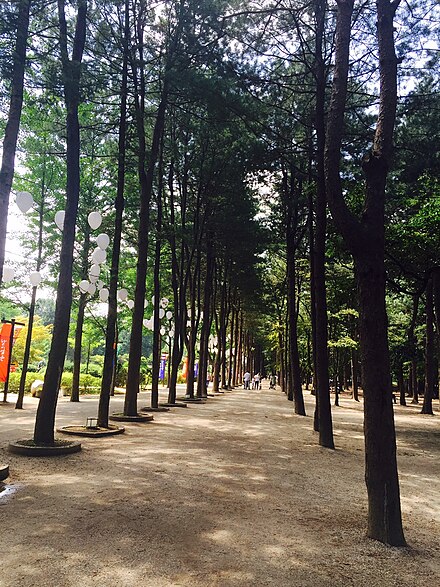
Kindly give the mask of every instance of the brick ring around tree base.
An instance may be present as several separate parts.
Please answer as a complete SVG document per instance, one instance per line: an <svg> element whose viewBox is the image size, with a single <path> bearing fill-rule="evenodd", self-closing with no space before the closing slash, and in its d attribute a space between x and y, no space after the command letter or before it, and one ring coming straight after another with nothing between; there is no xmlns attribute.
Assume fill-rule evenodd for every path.
<svg viewBox="0 0 440 587"><path fill-rule="evenodd" d="M94 428L89 428L85 426L75 425L71 425L69 426L65 426L57 429L57 432L65 434L76 435L86 437L94 437L96 438L121 434L125 432L125 426L119 426L111 425L107 428L98 427Z"/></svg>
<svg viewBox="0 0 440 587"><path fill-rule="evenodd" d="M9 475L9 465L0 464L0 481L2 481L6 479Z"/></svg>
<svg viewBox="0 0 440 587"><path fill-rule="evenodd" d="M154 415L136 413L138 414L131 416L125 415L122 413L115 413L109 416L109 420L113 421L134 422L148 422L154 419Z"/></svg>
<svg viewBox="0 0 440 587"><path fill-rule="evenodd" d="M24 456L56 456L70 454L78 452L81 450L81 443L78 441L72 441L56 439L53 444L36 444L33 439L24 439L9 443L8 448L9 452Z"/></svg>

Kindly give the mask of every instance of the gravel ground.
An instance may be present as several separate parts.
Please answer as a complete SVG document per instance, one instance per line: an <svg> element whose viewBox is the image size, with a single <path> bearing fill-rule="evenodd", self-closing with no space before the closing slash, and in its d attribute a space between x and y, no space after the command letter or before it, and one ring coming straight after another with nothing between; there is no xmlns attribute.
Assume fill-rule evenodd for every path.
<svg viewBox="0 0 440 587"><path fill-rule="evenodd" d="M362 406L345 397L334 410L336 452L318 448L316 434L312 432L313 398L306 393L307 418L292 415L292 406L281 392L265 389L258 391L237 390L211 399L206 404L155 414L153 423L127 424L125 435L82 440L83 451L74 455L48 458L19 457L6 452L8 441L32 436L37 400L26 398L24 411L13 410L13 404L0 405L0 463L9 463L11 474L6 491L0 494L0 587L89 587L109 584L113 587L260 587L264 586L291 587L424 587L440 583L440 473L438 417L421 416L417 406L395 407L404 523L409 549L390 548L365 538L366 494L363 478ZM96 416L97 397L85 397L77 405L60 398L57 413L57 426L85 423L86 416ZM122 397L112 398L112 411L122 411ZM139 407L147 405L147 394L141 393Z"/></svg>

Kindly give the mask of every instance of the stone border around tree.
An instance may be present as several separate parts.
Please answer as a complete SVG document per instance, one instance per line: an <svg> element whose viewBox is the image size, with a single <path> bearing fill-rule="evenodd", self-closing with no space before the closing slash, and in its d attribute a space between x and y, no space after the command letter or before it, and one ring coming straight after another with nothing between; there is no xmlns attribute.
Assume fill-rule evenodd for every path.
<svg viewBox="0 0 440 587"><path fill-rule="evenodd" d="M175 408L173 407L182 408L186 408L188 407L187 403L181 402L177 402L173 403L163 403L159 404L160 406L170 408Z"/></svg>
<svg viewBox="0 0 440 587"><path fill-rule="evenodd" d="M176 398L179 401L187 402L189 403L200 404L207 403L207 399L206 398L202 398L196 397L192 398L184 396Z"/></svg>
<svg viewBox="0 0 440 587"><path fill-rule="evenodd" d="M111 425L107 428L100 427L88 428L86 426L74 425L69 425L57 429L57 432L61 433L86 437L96 438L121 434L125 432L125 426L119 426Z"/></svg>
<svg viewBox="0 0 440 587"><path fill-rule="evenodd" d="M170 411L168 407L161 405L158 407L145 407L140 409L140 412L166 412Z"/></svg>
<svg viewBox="0 0 440 587"><path fill-rule="evenodd" d="M31 439L22 439L9 443L8 448L9 452L23 456L57 456L75 453L80 451L82 447L80 441L73 441L56 439L53 444L38 445Z"/></svg>
<svg viewBox="0 0 440 587"><path fill-rule="evenodd" d="M9 475L9 465L0 464L0 481L2 481L6 479Z"/></svg>
<svg viewBox="0 0 440 587"><path fill-rule="evenodd" d="M115 413L109 416L109 420L113 421L132 422L148 422L154 419L153 415L139 413L133 416L128 416L121 413Z"/></svg>

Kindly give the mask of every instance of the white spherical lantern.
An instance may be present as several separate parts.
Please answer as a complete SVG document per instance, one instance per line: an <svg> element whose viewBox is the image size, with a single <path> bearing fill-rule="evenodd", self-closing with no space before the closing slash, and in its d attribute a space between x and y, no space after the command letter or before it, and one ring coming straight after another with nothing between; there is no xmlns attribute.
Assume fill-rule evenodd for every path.
<svg viewBox="0 0 440 587"><path fill-rule="evenodd" d="M100 233L96 239L96 244L97 242L98 247L104 250L108 247L110 243L110 239L108 235L103 233Z"/></svg>
<svg viewBox="0 0 440 587"><path fill-rule="evenodd" d="M83 294L87 293L89 288L90 282L87 280L82 280L79 284L79 288L82 294Z"/></svg>
<svg viewBox="0 0 440 587"><path fill-rule="evenodd" d="M149 328L149 320L147 319L143 319L143 325L145 328Z"/></svg>
<svg viewBox="0 0 440 587"><path fill-rule="evenodd" d="M106 262L106 252L100 248L98 247L94 249L92 256L92 263L100 265Z"/></svg>
<svg viewBox="0 0 440 587"><path fill-rule="evenodd" d="M166 298L162 298L161 301L161 305L164 309L165 308L168 306L169 302L170 301Z"/></svg>
<svg viewBox="0 0 440 587"><path fill-rule="evenodd" d="M127 306L131 311L134 307L134 301L132 300L128 300L127 302Z"/></svg>
<svg viewBox="0 0 440 587"><path fill-rule="evenodd" d="M98 229L102 222L102 217L100 213L95 211L91 212L88 216L88 223L91 229L93 230Z"/></svg>
<svg viewBox="0 0 440 587"><path fill-rule="evenodd" d="M56 212L54 219L56 226L62 231L64 227L65 213L64 209Z"/></svg>
<svg viewBox="0 0 440 587"><path fill-rule="evenodd" d="M98 279L96 282L96 287L99 292L104 286L104 282L103 281Z"/></svg>
<svg viewBox="0 0 440 587"><path fill-rule="evenodd" d="M167 311L166 314L166 318L169 320L171 320L173 315L171 311Z"/></svg>
<svg viewBox="0 0 440 587"><path fill-rule="evenodd" d="M155 300L155 297L153 296L152 295L151 302L154 307Z"/></svg>
<svg viewBox="0 0 440 587"><path fill-rule="evenodd" d="M126 300L128 295L128 291L124 288L119 290L117 296L118 294L118 299L122 301Z"/></svg>
<svg viewBox="0 0 440 587"><path fill-rule="evenodd" d="M40 283L42 279L41 274L37 271L33 272L32 272L29 277L31 285L34 287L37 287Z"/></svg>
<svg viewBox="0 0 440 587"><path fill-rule="evenodd" d="M166 332L165 328L163 326L160 330L161 337L162 336L164 336Z"/></svg>
<svg viewBox="0 0 440 587"><path fill-rule="evenodd" d="M32 195L28 192L24 191L25 192L17 192L16 197L16 203L21 212L25 213L32 208L34 202L33 199Z"/></svg>
<svg viewBox="0 0 440 587"><path fill-rule="evenodd" d="M109 295L109 291L107 288L103 288L99 290L99 297L101 301L102 302L104 303L108 301Z"/></svg>
<svg viewBox="0 0 440 587"><path fill-rule="evenodd" d="M89 277L96 277L96 279L98 279L100 274L100 266L97 264L93 264L90 268L89 273Z"/></svg>
<svg viewBox="0 0 440 587"><path fill-rule="evenodd" d="M174 337L175 332L174 330L170 330L169 333L169 337L172 338Z"/></svg>
<svg viewBox="0 0 440 587"><path fill-rule="evenodd" d="M159 318L162 319L165 315L165 311L161 308L159 311Z"/></svg>
<svg viewBox="0 0 440 587"><path fill-rule="evenodd" d="M90 283L88 288L88 292L92 297L96 292L96 285L94 283Z"/></svg>
<svg viewBox="0 0 440 587"><path fill-rule="evenodd" d="M192 315L191 308L188 308L187 311L187 317L190 318L191 318L191 313Z"/></svg>
<svg viewBox="0 0 440 587"><path fill-rule="evenodd" d="M10 268L11 267L4 266L3 269L3 282L6 283L11 281L14 279L14 275L15 275L14 269Z"/></svg>

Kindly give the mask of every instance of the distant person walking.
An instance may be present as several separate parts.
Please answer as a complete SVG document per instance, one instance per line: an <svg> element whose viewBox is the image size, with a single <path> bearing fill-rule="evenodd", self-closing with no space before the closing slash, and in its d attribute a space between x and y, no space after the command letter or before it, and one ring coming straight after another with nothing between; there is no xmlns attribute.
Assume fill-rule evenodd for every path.
<svg viewBox="0 0 440 587"><path fill-rule="evenodd" d="M260 390L260 374L258 373L254 375L253 381L253 385L254 389Z"/></svg>
<svg viewBox="0 0 440 587"><path fill-rule="evenodd" d="M247 370L244 374L243 379L244 385L244 389L250 389L250 385L251 375Z"/></svg>

